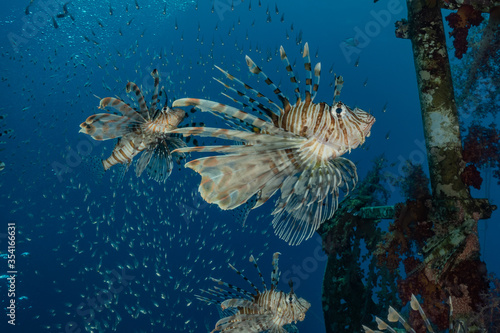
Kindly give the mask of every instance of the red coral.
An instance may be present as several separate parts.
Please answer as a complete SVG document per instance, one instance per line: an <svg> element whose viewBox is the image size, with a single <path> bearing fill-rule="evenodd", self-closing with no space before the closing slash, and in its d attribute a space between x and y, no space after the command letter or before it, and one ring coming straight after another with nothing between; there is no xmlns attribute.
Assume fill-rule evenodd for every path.
<svg viewBox="0 0 500 333"><path fill-rule="evenodd" d="M476 11L472 6L468 5L462 5L456 13L452 13L447 16L446 19L449 25L453 30L450 34L454 39L453 44L455 48L455 56L460 60L467 51L468 47L468 43L467 38L469 30L471 26L478 26L484 19L482 16L480 11Z"/></svg>
<svg viewBox="0 0 500 333"><path fill-rule="evenodd" d="M469 127L469 131L464 141L464 145L463 158L465 162L474 164L480 167L487 165L491 161L498 161L500 158L500 133L492 123L488 128L475 123Z"/></svg>
<svg viewBox="0 0 500 333"><path fill-rule="evenodd" d="M462 181L466 184L479 189L482 183L482 179L479 173L478 168L487 166L500 168L500 132L493 123L488 127L482 126L474 122L469 128L469 131L464 141L463 158L467 165L461 175ZM497 176L497 171L495 171L495 176Z"/></svg>
<svg viewBox="0 0 500 333"><path fill-rule="evenodd" d="M464 184L468 186L471 186L479 190L481 186L483 180L480 175L480 174L475 165L468 165L463 171L461 174L461 178Z"/></svg>
<svg viewBox="0 0 500 333"><path fill-rule="evenodd" d="M398 280L398 292L404 305L411 300L411 294L417 294L421 296L423 300L421 304L427 316L440 330L444 330L449 327L449 307L445 304L447 296L443 289L437 284L429 280L422 269L416 273L411 272L422 264L419 260L412 257L409 257L404 260L406 274L413 273L404 280ZM425 331L422 325L419 330L416 325L422 322L420 316L411 316L410 319L411 325L415 328L417 332Z"/></svg>

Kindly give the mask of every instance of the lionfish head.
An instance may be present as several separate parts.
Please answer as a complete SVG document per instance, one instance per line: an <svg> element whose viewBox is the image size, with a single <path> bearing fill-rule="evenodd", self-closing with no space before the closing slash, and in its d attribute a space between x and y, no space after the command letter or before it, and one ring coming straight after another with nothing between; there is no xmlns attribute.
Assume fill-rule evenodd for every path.
<svg viewBox="0 0 500 333"><path fill-rule="evenodd" d="M346 133L345 139L349 149L353 149L364 142L366 137L370 136L371 128L375 121L375 117L369 113L362 110L357 107L353 110L345 104L341 102L337 102L331 109L331 114L336 120L341 120L345 127Z"/></svg>
<svg viewBox="0 0 500 333"><path fill-rule="evenodd" d="M186 112L184 110L177 108L172 109L167 107L162 108L162 113L166 114L168 123L170 125L174 128L177 128L178 126L186 116Z"/></svg>

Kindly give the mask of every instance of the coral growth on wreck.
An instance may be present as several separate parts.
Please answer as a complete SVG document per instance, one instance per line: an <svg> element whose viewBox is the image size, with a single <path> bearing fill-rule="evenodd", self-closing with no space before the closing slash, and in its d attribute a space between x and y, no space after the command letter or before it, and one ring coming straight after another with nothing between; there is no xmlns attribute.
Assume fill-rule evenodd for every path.
<svg viewBox="0 0 500 333"><path fill-rule="evenodd" d="M500 179L500 132L494 123L487 127L483 126L476 122L469 127L467 135L465 136L463 148L463 160L467 164L461 176L464 183L477 189L480 189L482 179L479 173L478 169L485 167L491 167L495 168L494 175Z"/></svg>
<svg viewBox="0 0 500 333"><path fill-rule="evenodd" d="M375 161L372 169L365 178L348 197L341 202L335 216L323 224L318 231L323 238L323 249L329 255L323 283L323 295L322 300L326 326L330 332L360 332L362 324L368 325L371 321L371 314L380 312L385 308L398 302L393 287L395 280L395 275L388 272L386 267L377 267L376 260L372 255L381 239L381 230L378 226L379 220L366 220L360 216L359 212L363 207L378 206L386 203L388 196L388 191L381 184L385 182L382 173L385 163L382 157ZM368 263L368 272L364 273L363 263ZM378 299L377 305L373 299Z"/></svg>
<svg viewBox="0 0 500 333"><path fill-rule="evenodd" d="M446 20L451 28L453 29L449 36L455 37L454 38L453 44L455 48L455 56L460 60L467 51L468 47L468 43L467 36L468 38L469 29L473 26L478 26L484 19L482 16L480 11L476 11L472 6L468 5L462 5L457 11L456 13L452 13L447 16Z"/></svg>
<svg viewBox="0 0 500 333"><path fill-rule="evenodd" d="M390 225L375 253L380 267L386 267L392 272L398 273L397 287L399 296L404 305L410 301L412 294L418 293L424 301L423 307L427 315L440 331L449 327L449 307L446 302L451 298L454 308L454 315L467 321L471 312L477 312L484 304L484 294L488 292L487 272L484 264L478 257L477 220L465 218L462 207L456 206L457 211L445 221L437 221L435 217L440 210L430 199L428 192L421 190L427 188L428 181L422 171L412 165L405 169L407 173L401 182L400 188L413 191L413 195L406 191L407 202L396 206L395 220ZM404 267L404 274L398 271L402 263ZM410 322L416 318L410 317ZM418 327L419 323L413 323Z"/></svg>

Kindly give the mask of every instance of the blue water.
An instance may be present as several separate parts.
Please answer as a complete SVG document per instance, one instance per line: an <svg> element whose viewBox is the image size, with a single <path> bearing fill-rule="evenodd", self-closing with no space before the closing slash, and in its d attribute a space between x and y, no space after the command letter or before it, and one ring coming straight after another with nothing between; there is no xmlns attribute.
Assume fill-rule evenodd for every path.
<svg viewBox="0 0 500 333"><path fill-rule="evenodd" d="M3 4L0 18L2 115L7 116L0 125L15 131L2 147L0 158L7 166L0 173L0 209L1 213L0 254L7 253L7 221L16 222L16 290L17 306L15 327L8 325L6 315L0 318L0 332L78 332L82 331L155 332L209 332L219 318L216 308L197 301L193 295L214 285L207 277L220 278L247 287L228 266L228 262L243 270L254 281L258 278L247 258L252 254L257 257L266 281L270 281L272 253L280 251L281 289L288 291L287 279L296 278L295 292L312 303L304 322L297 324L301 332L324 332L321 286L326 261L316 236L297 247L291 247L274 235L271 224L272 201L252 212L244 225L235 220L233 213L205 203L198 194L199 176L191 170L177 166L165 184L160 185L144 176L138 179L130 169L121 184L117 182L118 172L110 170L101 182L94 181L83 160L90 155L105 158L111 153L113 142L97 142L78 132L80 123L98 111L99 97L125 96L125 84L131 80L141 86L149 98L153 85L150 73L156 67L170 99L193 97L227 102L213 76L220 78L216 65L264 90L264 84L248 74L244 56L249 55L289 96L293 92L276 50L283 45L300 78L304 79L301 51L305 42L309 42L313 63L322 62L322 76L317 100L332 103L334 73L344 76L345 84L340 98L345 104L371 111L377 120L363 149L354 150L349 158L357 163L360 178L365 177L373 159L383 153L388 161L396 163L386 171L398 177L406 159L426 165L421 117L410 41L394 38L394 22L406 16L405 1L384 1L374 4L364 1L274 1L256 0L232 1L139 1L139 10L132 0L97 3L75 0L66 6L71 16L56 18L57 29L51 17L63 12L63 2L35 1L25 13L29 1ZM490 272L500 273L500 262L497 257L500 226L480 220L479 229L483 256ZM221 120L198 111L185 121L221 125ZM486 179L492 183L490 193L474 191L476 197L489 196L492 203L498 203L499 190L495 179ZM0 300L3 309L8 303L6 280L1 279ZM361 43L355 52L342 42L354 37ZM403 200L398 190L389 186L392 204ZM1 258L0 276L7 273L7 261ZM297 267L307 267L307 272L297 273Z"/></svg>

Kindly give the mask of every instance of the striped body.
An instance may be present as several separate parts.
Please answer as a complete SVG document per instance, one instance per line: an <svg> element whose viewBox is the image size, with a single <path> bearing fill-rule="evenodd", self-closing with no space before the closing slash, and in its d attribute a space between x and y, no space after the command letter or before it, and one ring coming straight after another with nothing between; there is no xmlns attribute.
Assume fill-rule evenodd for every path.
<svg viewBox="0 0 500 333"><path fill-rule="evenodd" d="M157 109L159 82L159 74L155 69L152 74L155 80L155 88L150 109L148 108L142 93L135 83L129 82L126 88L127 92L134 91L139 105L139 110L135 110L121 100L113 97L107 97L101 100L99 108L103 109L109 106L122 114L120 115L106 113L96 114L88 117L86 121L80 125L82 132L92 136L96 140L119 139L110 157L102 161L104 172L116 164L130 164L136 155L144 151L136 164L136 175L140 176L145 169L151 177L160 182L166 180L172 171L172 150L186 146L184 142L178 138L170 134L185 117L185 112L180 109L172 109L168 107L166 102L162 109ZM176 153L176 158L178 162L184 157L184 153Z"/></svg>
<svg viewBox="0 0 500 333"><path fill-rule="evenodd" d="M137 155L145 149L156 144L159 139L168 139L169 137L168 133L177 127L177 126L183 119L185 115L185 111L178 109L171 109L167 107L162 110L154 120L145 121L136 129L130 134L123 137L115 147L110 157L102 161L105 170L108 170L112 165L130 163L136 155Z"/></svg>
<svg viewBox="0 0 500 333"><path fill-rule="evenodd" d="M219 304L222 310L228 315L217 322L214 331L227 332L263 332L267 331L279 333L287 332L283 326L305 320L305 314L310 307L310 303L303 299L296 296L293 290L293 286L290 283L291 291L287 293L278 290L277 286L280 274L278 270L278 261L279 253L273 254L273 270L271 276L271 286L268 290L256 261L252 255L249 260L254 264L265 290L261 291L254 284L232 265L229 266L248 283L255 290L254 294L217 279L211 279L231 290L226 290L220 287L213 287L215 288L201 291L212 296L208 297L196 295L199 300L212 304Z"/></svg>
<svg viewBox="0 0 500 333"><path fill-rule="evenodd" d="M198 190L207 202L216 204L222 209L235 209L257 194L258 199L253 209L259 207L280 189L281 193L276 203L273 222L275 233L293 246L311 237L323 222L332 216L337 208L340 188L347 193L354 187L357 181L356 165L342 156L361 145L369 135L375 119L372 115L358 108L352 109L340 101L336 101L344 82L342 77L336 76L333 104L314 103L319 84L321 67L318 63L314 68L314 85L307 42L304 47L305 68L307 76L305 96L301 95L297 80L284 50L280 48L281 58L285 64L291 82L295 87L294 92L296 101L294 105L257 65L247 55L246 60L250 72L261 77L280 101L280 106L258 91L225 71L217 67L234 86L215 79L239 98L237 99L224 94L238 104L239 108L207 100L187 98L174 101L173 106L193 106L224 118L227 122L234 125L232 130L206 127L183 128L172 131L186 135L196 135L240 141L245 145L233 145L181 148L179 152L218 152L226 155L205 157L190 162L185 165L203 176Z"/></svg>
<svg viewBox="0 0 500 333"><path fill-rule="evenodd" d="M293 105L279 117L276 124L279 128L305 138L312 138L314 143L308 142L304 148L311 147L312 152L312 156L319 160L327 160L336 158L357 147L364 142L366 136L368 136L372 125L375 119L370 114L358 109L352 110L344 104L339 102L334 106L330 106L325 103L313 103L306 100L297 103Z"/></svg>
<svg viewBox="0 0 500 333"><path fill-rule="evenodd" d="M105 171L111 167L117 164L126 164L131 162L134 157L145 149L149 145L143 140L137 140L139 145L134 144L134 139L130 140L122 138L116 145L110 157L102 161L103 166Z"/></svg>

